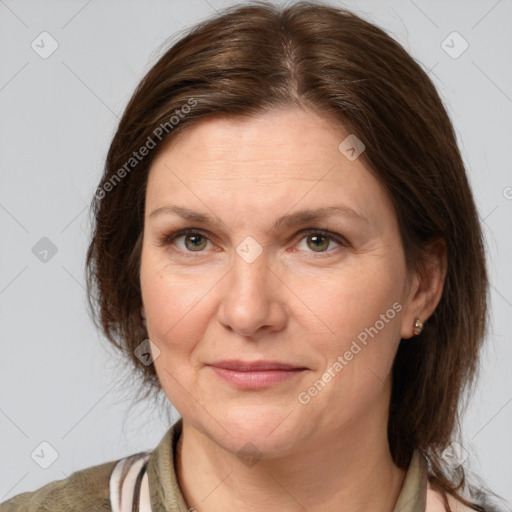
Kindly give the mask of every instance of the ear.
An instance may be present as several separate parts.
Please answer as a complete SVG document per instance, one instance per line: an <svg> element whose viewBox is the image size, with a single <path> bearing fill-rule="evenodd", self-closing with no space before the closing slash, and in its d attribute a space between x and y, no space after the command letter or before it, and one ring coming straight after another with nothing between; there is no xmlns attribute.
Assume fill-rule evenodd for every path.
<svg viewBox="0 0 512 512"><path fill-rule="evenodd" d="M408 339L414 336L413 328L416 318L425 323L435 310L440 301L443 291L447 268L447 256L446 243L444 239L438 239L429 243L424 249L422 259L418 266L418 270L411 276L405 301L404 314L402 315L401 338Z"/></svg>

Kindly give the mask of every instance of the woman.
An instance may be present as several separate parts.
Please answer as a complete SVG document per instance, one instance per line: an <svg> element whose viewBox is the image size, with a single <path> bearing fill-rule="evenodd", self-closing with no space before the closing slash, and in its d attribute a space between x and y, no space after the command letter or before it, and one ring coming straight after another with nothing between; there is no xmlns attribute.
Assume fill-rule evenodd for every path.
<svg viewBox="0 0 512 512"><path fill-rule="evenodd" d="M10 499L0 510L148 510L184 511L277 510L298 511L377 510L397 512L491 510L477 490L466 486L462 461L454 457L459 402L472 383L485 330L488 281L479 219L450 121L431 80L405 50L381 30L347 11L313 3L300 3L283 10L263 3L232 8L201 24L173 45L143 79L128 105L109 149L105 172L94 198L95 227L87 256L89 296L107 338L124 352L147 383L147 393L163 391L181 416L154 450L80 471L68 478Z"/></svg>

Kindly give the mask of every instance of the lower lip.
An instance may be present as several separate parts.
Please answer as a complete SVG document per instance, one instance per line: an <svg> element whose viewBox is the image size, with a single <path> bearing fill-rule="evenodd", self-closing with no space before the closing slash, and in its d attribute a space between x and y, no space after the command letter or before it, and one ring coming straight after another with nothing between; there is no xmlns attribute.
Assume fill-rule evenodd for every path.
<svg viewBox="0 0 512 512"><path fill-rule="evenodd" d="M241 371L231 370L224 368L211 366L212 369L220 378L241 389L261 389L289 380L294 378L303 373L305 369L283 370L270 370L248 371Z"/></svg>

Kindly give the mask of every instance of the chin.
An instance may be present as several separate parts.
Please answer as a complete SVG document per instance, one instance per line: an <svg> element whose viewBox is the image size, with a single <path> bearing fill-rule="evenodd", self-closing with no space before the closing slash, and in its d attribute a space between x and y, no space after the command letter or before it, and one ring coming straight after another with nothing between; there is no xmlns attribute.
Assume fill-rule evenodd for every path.
<svg viewBox="0 0 512 512"><path fill-rule="evenodd" d="M297 422L297 418L292 413L287 417L290 411L283 413L283 408L272 408L268 409L252 407L250 411L246 408L234 408L230 410L224 410L221 417L221 421L217 422L210 417L206 419L206 423L201 422L200 430L217 444L227 451L243 457L246 451L249 456L258 455L273 458L287 455L295 449L308 434L307 429L307 421Z"/></svg>

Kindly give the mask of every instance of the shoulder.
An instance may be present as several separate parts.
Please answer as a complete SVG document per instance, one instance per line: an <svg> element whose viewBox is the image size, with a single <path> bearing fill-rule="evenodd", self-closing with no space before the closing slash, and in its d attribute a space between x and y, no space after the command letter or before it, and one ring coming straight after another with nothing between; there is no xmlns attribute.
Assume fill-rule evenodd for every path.
<svg viewBox="0 0 512 512"><path fill-rule="evenodd" d="M0 504L0 512L25 512L48 511L61 512L72 510L77 512L84 511L111 511L109 486L111 475L118 461L112 461L103 464L94 466L75 472L65 479L52 482L34 491L20 494Z"/></svg>

